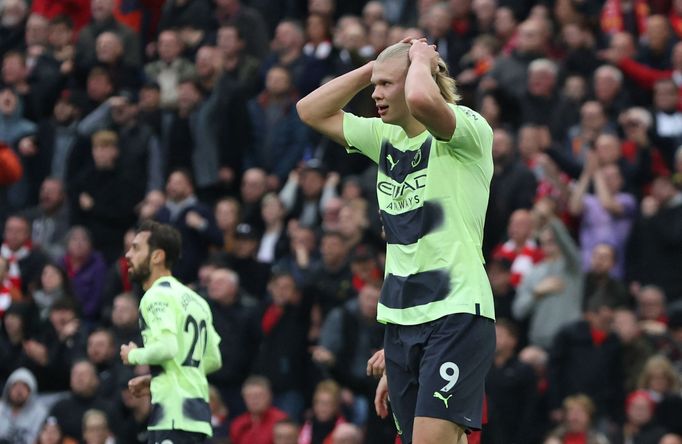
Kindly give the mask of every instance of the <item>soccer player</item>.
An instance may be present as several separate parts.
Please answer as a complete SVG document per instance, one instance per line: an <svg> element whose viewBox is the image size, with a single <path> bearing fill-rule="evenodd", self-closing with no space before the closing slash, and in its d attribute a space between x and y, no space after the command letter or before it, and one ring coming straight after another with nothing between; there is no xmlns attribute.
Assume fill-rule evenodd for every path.
<svg viewBox="0 0 682 444"><path fill-rule="evenodd" d="M298 102L297 109L303 121L326 136L347 147L347 152L364 154L378 164L377 192L387 244L386 272L377 314L378 321L387 324L384 344L385 370L377 388L375 406L380 417L387 416L387 395L404 443L466 443L466 430L480 429L484 380L491 365L495 346L494 313L492 293L484 268L481 246L484 221L493 169L491 127L478 113L457 104L455 84L437 50L423 40L406 40L384 50L376 59L323 85ZM374 88L373 96L380 118L362 118L341 110L355 94L371 84Z"/></svg>
<svg viewBox="0 0 682 444"><path fill-rule="evenodd" d="M140 324L144 346L140 348L133 342L121 346L120 356L125 365L148 364L151 369L151 376L134 378L129 384L132 392L138 395L147 391L146 385L150 383L152 410L148 426L150 444L163 442L182 443L204 443L212 433L208 386L206 375L220 368L222 363L218 346L220 339L213 326L211 310L205 300L175 279L170 272L180 253L181 241L179 232L170 226L147 220L140 226L126 255L130 277L141 284L145 292L140 304Z"/></svg>

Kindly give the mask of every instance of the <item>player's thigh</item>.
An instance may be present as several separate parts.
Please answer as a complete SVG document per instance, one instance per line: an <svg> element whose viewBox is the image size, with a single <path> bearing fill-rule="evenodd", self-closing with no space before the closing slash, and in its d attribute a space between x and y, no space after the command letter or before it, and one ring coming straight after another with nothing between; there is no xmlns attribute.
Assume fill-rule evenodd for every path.
<svg viewBox="0 0 682 444"><path fill-rule="evenodd" d="M421 333L423 329L412 326L402 326L387 324L385 332L385 352L386 372L388 383L389 398L394 421L403 444L410 444L417 400L419 389L419 361L421 353Z"/></svg>
<svg viewBox="0 0 682 444"><path fill-rule="evenodd" d="M485 379L492 362L495 346L494 321L483 317L466 314L457 314L444 317L434 323L432 332L425 346L420 365L419 380L419 391L415 416L442 419L458 425L463 430L480 430Z"/></svg>
<svg viewBox="0 0 682 444"><path fill-rule="evenodd" d="M413 427L413 431L412 444L467 444L466 434L463 429L458 425L448 420L426 417L415 417Z"/></svg>

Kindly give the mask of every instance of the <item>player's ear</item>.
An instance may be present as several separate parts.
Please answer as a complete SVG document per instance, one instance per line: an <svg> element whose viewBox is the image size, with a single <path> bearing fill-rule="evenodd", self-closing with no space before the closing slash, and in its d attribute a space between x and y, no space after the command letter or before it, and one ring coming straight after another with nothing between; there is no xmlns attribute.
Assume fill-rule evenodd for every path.
<svg viewBox="0 0 682 444"><path fill-rule="evenodd" d="M162 249L157 249L152 252L151 258L153 266L154 265L163 265L165 262L165 253Z"/></svg>

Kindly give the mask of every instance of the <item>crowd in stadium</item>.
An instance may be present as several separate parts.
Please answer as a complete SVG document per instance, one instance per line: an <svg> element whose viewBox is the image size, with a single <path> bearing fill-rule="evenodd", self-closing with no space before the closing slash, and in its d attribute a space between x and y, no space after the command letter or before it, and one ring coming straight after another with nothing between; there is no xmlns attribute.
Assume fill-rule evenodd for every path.
<svg viewBox="0 0 682 444"><path fill-rule="evenodd" d="M397 435L392 419L377 418L373 404L377 379L366 375L367 360L383 346L383 325L375 321L382 280L385 248L375 194L396 192L376 184L376 165L312 131L298 119L296 101L330 79L358 67L403 37L426 38L448 63L464 105L481 112L493 129L494 170L482 249L495 300L497 349L486 383L485 426L473 440L497 444L682 444L682 0L249 0L0 0L0 224L3 228L0 261L0 443L145 443L150 399L132 397L126 386L132 376L148 373L148 367L123 367L118 354L120 344L141 343L137 311L142 289L130 281L125 256L139 221L152 219L174 225L182 234L182 254L173 274L208 300L221 341L223 368L210 376L213 443L251 444L394 443ZM372 118L377 112L369 88L347 106L355 114Z"/></svg>

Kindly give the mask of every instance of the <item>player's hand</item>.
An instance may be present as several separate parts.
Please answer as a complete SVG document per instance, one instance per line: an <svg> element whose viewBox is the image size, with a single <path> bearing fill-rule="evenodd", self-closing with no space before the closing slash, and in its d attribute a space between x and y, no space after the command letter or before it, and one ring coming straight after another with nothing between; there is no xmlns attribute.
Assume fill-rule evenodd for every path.
<svg viewBox="0 0 682 444"><path fill-rule="evenodd" d="M382 349L375 353L368 361L367 366L367 375L370 376L380 377L383 376L385 369L385 361L384 350Z"/></svg>
<svg viewBox="0 0 682 444"><path fill-rule="evenodd" d="M409 60L412 62L419 61L429 64L431 75L435 74L438 70L438 62L439 56L435 45L429 45L425 39L414 39L410 41L411 47L408 53Z"/></svg>
<svg viewBox="0 0 682 444"><path fill-rule="evenodd" d="M128 388L130 392L134 397L139 397L148 396L152 393L150 391L151 375L141 375L133 378L129 380L128 384Z"/></svg>
<svg viewBox="0 0 682 444"><path fill-rule="evenodd" d="M376 391L374 402L375 410L378 416L385 419L388 415L388 389L387 378L384 374L379 381Z"/></svg>
<svg viewBox="0 0 682 444"><path fill-rule="evenodd" d="M128 358L130 351L138 348L136 344L135 343L131 341L126 346L125 344L121 345L120 351L120 355L122 362L126 365L130 365Z"/></svg>

